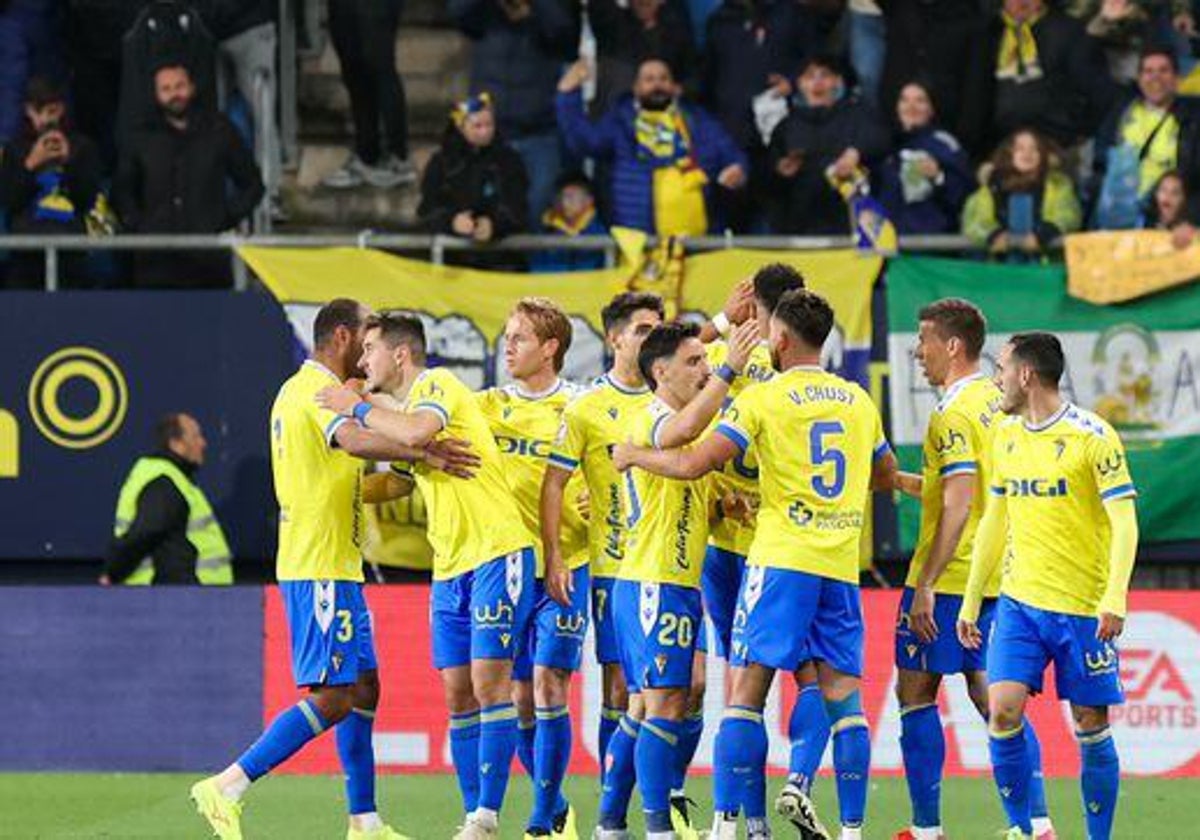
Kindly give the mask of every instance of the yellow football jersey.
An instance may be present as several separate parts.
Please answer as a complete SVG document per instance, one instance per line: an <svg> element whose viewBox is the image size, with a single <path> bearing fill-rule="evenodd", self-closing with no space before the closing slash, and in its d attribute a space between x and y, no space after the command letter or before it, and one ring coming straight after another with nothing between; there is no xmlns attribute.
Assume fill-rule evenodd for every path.
<svg viewBox="0 0 1200 840"><path fill-rule="evenodd" d="M537 576L544 576L544 557L540 537L540 495L548 458L560 425L565 406L583 391L580 387L560 379L548 393L538 395L528 394L515 384L478 392L477 397L490 426L504 463L505 473L526 526L535 537L538 550ZM560 534L562 552L569 570L588 563L587 524L579 512L576 502L586 489L582 475L575 474L567 485Z"/></svg>
<svg viewBox="0 0 1200 840"><path fill-rule="evenodd" d="M276 574L277 580L363 580L361 552L362 522L361 491L362 463L334 446L333 437L341 423L356 422L319 407L315 397L322 388L341 384L336 375L315 361L309 359L282 385L273 404L270 417L272 468L275 490L280 512Z"/></svg>
<svg viewBox="0 0 1200 840"><path fill-rule="evenodd" d="M588 550L592 577L615 578L625 553L624 509L622 499L623 476L613 466L611 455L615 445L628 439L632 423L653 398L647 388L627 389L606 375L599 378L594 386L567 405L563 413L563 421L549 460L552 466L571 471L581 467L589 494Z"/></svg>
<svg viewBox="0 0 1200 840"><path fill-rule="evenodd" d="M708 537L711 482L709 476L693 481L672 480L635 468L624 473L626 523L628 528L626 554L618 572L621 579L644 582L665 583L695 588L699 587ZM634 422L632 440L637 445L658 448L658 429L674 412L662 400L654 399Z"/></svg>
<svg viewBox="0 0 1200 840"><path fill-rule="evenodd" d="M992 457L992 439L997 426L1003 418L1000 414L1000 391L991 380L982 374L976 374L957 381L947 390L930 416L922 451L923 474L922 505L919 536L906 581L907 586L915 586L919 574L930 554L942 508L943 478L955 475L973 475L975 489L969 515L953 558L935 585L934 592L956 595L964 594L969 574L974 536L987 501ZM985 586L983 596L992 597L999 593L1000 570L1000 566Z"/></svg>
<svg viewBox="0 0 1200 840"><path fill-rule="evenodd" d="M758 466L752 447L722 466L721 470L711 476L714 492L721 498L728 492L734 491L747 496L755 506L760 502L758 486ZM744 556L748 555L756 526L733 519L722 519L712 526L710 533L710 543L718 548ZM746 386L753 383L767 381L775 375L766 343L759 343L752 352L742 376L737 377L730 386L725 407L726 409ZM723 339L706 345L709 363L714 370L728 358L728 345Z"/></svg>
<svg viewBox="0 0 1200 840"><path fill-rule="evenodd" d="M716 428L744 451L752 445L758 454L761 501L754 538L747 560L749 564L801 571L828 578L858 583L860 542L874 461L889 451L878 410L862 387L814 366L798 366L775 376L772 380L745 388Z"/></svg>
<svg viewBox="0 0 1200 840"><path fill-rule="evenodd" d="M505 475L505 466L488 422L473 392L446 368L424 370L412 386L406 405L408 412L430 411L438 415L444 427L438 436L466 440L481 462L473 478L463 480L419 463L415 469L409 464L393 465L397 472L412 475L425 500L429 522L429 539L434 551L433 576L434 580L446 580L473 570L483 563L536 544L535 538L526 527Z"/></svg>
<svg viewBox="0 0 1200 840"><path fill-rule="evenodd" d="M1110 526L1103 503L1137 496L1121 441L1109 424L1094 414L1065 402L1060 411L1037 427L1029 427L1018 418L1006 418L995 432L991 493L1006 498L1008 533L1001 592L1038 609L1094 617L1108 581Z"/></svg>

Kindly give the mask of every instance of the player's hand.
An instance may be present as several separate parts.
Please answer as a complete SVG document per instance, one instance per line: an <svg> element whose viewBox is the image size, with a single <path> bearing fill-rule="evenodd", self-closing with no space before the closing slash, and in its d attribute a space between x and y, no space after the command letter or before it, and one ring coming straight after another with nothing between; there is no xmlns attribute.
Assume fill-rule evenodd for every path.
<svg viewBox="0 0 1200 840"><path fill-rule="evenodd" d="M579 493L575 500L576 511L584 522L589 522L591 513L590 508L590 493L585 489Z"/></svg>
<svg viewBox="0 0 1200 840"><path fill-rule="evenodd" d="M982 645L982 635L975 621L970 621L960 618L957 623L957 634L960 642L966 649L976 650L980 649Z"/></svg>
<svg viewBox="0 0 1200 840"><path fill-rule="evenodd" d="M342 383L344 387L348 388L363 396L366 392L366 385L365 380L358 378L349 378Z"/></svg>
<svg viewBox="0 0 1200 840"><path fill-rule="evenodd" d="M744 278L735 285L725 303L722 310L728 320L735 325L753 317L754 313L754 287L752 278Z"/></svg>
<svg viewBox="0 0 1200 840"><path fill-rule="evenodd" d="M624 472L633 466L638 448L628 441L617 444L614 448L612 458L615 468L620 472Z"/></svg>
<svg viewBox="0 0 1200 840"><path fill-rule="evenodd" d="M722 514L724 518L733 520L745 525L754 524L757 507L753 498L746 494L730 490L721 500Z"/></svg>
<svg viewBox="0 0 1200 840"><path fill-rule="evenodd" d="M914 589L914 595L909 611L910 628L922 643L928 644L933 642L938 634L938 628L933 615L936 598L934 591L930 587L920 586Z"/></svg>
<svg viewBox="0 0 1200 840"><path fill-rule="evenodd" d="M319 406L347 417L353 416L354 409L361 401L361 396L354 390L344 385L338 386L328 386L317 393L316 400Z"/></svg>
<svg viewBox="0 0 1200 840"><path fill-rule="evenodd" d="M1099 616L1099 622L1096 633L1096 637L1101 641L1108 642L1112 641L1121 635L1124 625L1124 618L1115 614L1106 612L1101 612Z"/></svg>
<svg viewBox="0 0 1200 840"><path fill-rule="evenodd" d="M560 557L547 555L544 581L546 592L553 600L563 606L571 607L574 588L573 577Z"/></svg>
<svg viewBox="0 0 1200 840"><path fill-rule="evenodd" d="M468 441L452 438L445 438L432 441L425 446L425 463L432 468L456 477L469 479L473 478L481 462L479 456L472 451Z"/></svg>
<svg viewBox="0 0 1200 840"><path fill-rule="evenodd" d="M739 376L743 373L751 353L759 342L759 332L757 322L748 320L733 328L728 340L729 349L726 362Z"/></svg>

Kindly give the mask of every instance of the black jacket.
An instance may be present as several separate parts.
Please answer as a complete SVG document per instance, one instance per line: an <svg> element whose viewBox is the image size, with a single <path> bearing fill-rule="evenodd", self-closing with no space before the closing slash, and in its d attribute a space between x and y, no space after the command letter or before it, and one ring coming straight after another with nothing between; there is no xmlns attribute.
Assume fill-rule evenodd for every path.
<svg viewBox="0 0 1200 840"><path fill-rule="evenodd" d="M580 19L576 3L565 0L530 0L531 14L515 23L502 11L498 0L446 0L447 14L472 41L470 84L472 92L489 92L493 98L499 128L504 135L514 138L555 131L554 99L563 64L576 56L580 34Z"/></svg>
<svg viewBox="0 0 1200 840"><path fill-rule="evenodd" d="M162 119L157 128L135 134L123 152L114 183L112 197L116 212L128 230L141 233L216 233L232 228L249 215L263 197L264 188L260 173L251 153L226 117L216 112L193 109L186 130L178 130ZM227 193L226 182L232 182L233 190Z"/></svg>
<svg viewBox="0 0 1200 840"><path fill-rule="evenodd" d="M1023 83L995 79L995 64L1004 28L1003 22L997 16L990 25L986 53L992 65L989 75L993 142L998 142L1017 129L1031 127L1062 145L1070 145L1093 134L1109 109L1116 91L1103 53L1096 41L1088 36L1080 22L1051 9L1032 29L1043 74L1041 78Z"/></svg>
<svg viewBox="0 0 1200 840"><path fill-rule="evenodd" d="M595 113L603 113L631 89L640 62L649 57L664 59L671 68L676 82L682 84L689 82L695 71L696 53L692 40L692 31L686 17L669 3L659 10L658 24L652 29L646 29L629 8L620 8L615 0L588 0L588 17L596 39L598 68L597 97L593 105Z"/></svg>
<svg viewBox="0 0 1200 840"><path fill-rule="evenodd" d="M0 161L0 207L8 212L12 233L86 233L85 217L93 206L100 191L102 176L102 165L97 146L86 136L67 130L66 134L71 154L64 164L45 165L35 173L25 169L25 160L36 140L32 134L27 134L4 149ZM39 206L41 199L52 191L56 191L69 200L72 210L68 213L51 213Z"/></svg>
<svg viewBox="0 0 1200 840"><path fill-rule="evenodd" d="M844 234L848 232L849 218L846 202L827 181L825 171L848 147L856 147L867 169L888 152L890 137L888 128L871 107L856 99L843 99L829 108L798 107L774 130L770 145L771 168L791 151L803 152L802 166L797 175L789 179L776 176L770 215L773 232L799 234Z"/></svg>
<svg viewBox="0 0 1200 840"><path fill-rule="evenodd" d="M814 50L816 37L811 17L796 0L761 0L751 6L738 2L727 2L712 13L707 22L707 35L700 87L700 101L719 118L725 128L743 149L761 145L752 112L752 99L766 89L770 75L777 74L793 81L804 57Z"/></svg>
<svg viewBox="0 0 1200 840"><path fill-rule="evenodd" d="M466 211L492 219L496 239L524 230L527 211L527 176L521 157L498 137L487 148L477 149L469 145L456 128L450 128L440 149L431 157L423 176L418 216L432 233L451 233L451 221L459 212Z"/></svg>
<svg viewBox="0 0 1200 840"><path fill-rule="evenodd" d="M104 572L117 584L135 571L144 558L150 557L154 564L154 584L197 584L196 567L197 551L187 537L189 510L187 502L169 477L162 476L146 484L138 498L135 519L123 536L112 538L105 556ZM197 467L169 452L154 455L171 461L190 478Z"/></svg>

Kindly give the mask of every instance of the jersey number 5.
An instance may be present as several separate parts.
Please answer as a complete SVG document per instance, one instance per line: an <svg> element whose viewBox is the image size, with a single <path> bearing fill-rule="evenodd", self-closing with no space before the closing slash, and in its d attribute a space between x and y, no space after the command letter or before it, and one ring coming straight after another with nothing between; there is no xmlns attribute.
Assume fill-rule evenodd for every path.
<svg viewBox="0 0 1200 840"><path fill-rule="evenodd" d="M816 422L811 426L809 438L811 463L815 469L821 469L832 464L833 470L832 482L828 480L825 472L814 474L812 481L812 487L819 496L825 499L833 499L839 496L844 488L846 476L846 459L844 453L836 446L836 442L830 443L826 441L826 437L844 434L844 428L841 422L835 421Z"/></svg>

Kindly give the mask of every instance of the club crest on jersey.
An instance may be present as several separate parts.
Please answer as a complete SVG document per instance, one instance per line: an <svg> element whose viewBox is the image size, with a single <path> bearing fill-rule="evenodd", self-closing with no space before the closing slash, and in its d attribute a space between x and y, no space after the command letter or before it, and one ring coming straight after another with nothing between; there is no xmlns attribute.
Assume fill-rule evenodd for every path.
<svg viewBox="0 0 1200 840"><path fill-rule="evenodd" d="M645 635L649 636L657 621L660 599L660 589L657 583L643 583L640 588L639 599L639 618L641 626Z"/></svg>
<svg viewBox="0 0 1200 840"><path fill-rule="evenodd" d="M505 406L502 411L502 417L507 420L511 417L513 410L512 406Z"/></svg>
<svg viewBox="0 0 1200 840"><path fill-rule="evenodd" d="M1054 444L1056 452L1056 460L1060 460L1065 451L1067 445L1065 439L1060 437L1055 440Z"/></svg>
<svg viewBox="0 0 1200 840"><path fill-rule="evenodd" d="M618 418L619 414L619 409L615 407L610 407L607 411L608 416L614 421Z"/></svg>

